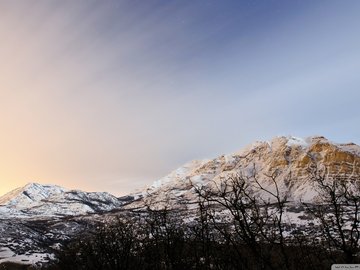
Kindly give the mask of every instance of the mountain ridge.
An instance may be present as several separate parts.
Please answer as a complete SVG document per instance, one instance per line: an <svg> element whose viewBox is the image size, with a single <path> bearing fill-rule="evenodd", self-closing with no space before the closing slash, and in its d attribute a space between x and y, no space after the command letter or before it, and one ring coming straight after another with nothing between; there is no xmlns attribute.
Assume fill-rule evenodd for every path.
<svg viewBox="0 0 360 270"><path fill-rule="evenodd" d="M241 175L246 178L251 178L254 174L258 175L264 186L270 188L267 178L277 171L280 188L284 190L290 189L290 199L297 201L304 200L311 201L317 196L309 175L309 169L327 169L329 174L346 174L350 177L360 177L360 146L353 143L335 143L322 136L313 136L305 138L290 136L279 136L267 141L257 141L236 152L226 155L221 155L213 159L205 160L198 160L187 163L164 177L156 181L146 189L133 196L142 196L145 203L163 202L169 200L175 203L180 199L186 202L196 202L194 186L208 185L213 182L219 184L226 178Z"/></svg>
<svg viewBox="0 0 360 270"><path fill-rule="evenodd" d="M28 182L25 186L19 187L15 189L8 192L0 197L0 205L13 204L19 203L15 198L21 196L23 200L27 200L30 202L47 198L52 194L56 194L59 193L64 192L68 189L66 189L57 185L47 184L41 184L33 182Z"/></svg>
<svg viewBox="0 0 360 270"><path fill-rule="evenodd" d="M307 170L312 166L326 166L334 173L346 173L355 177L360 176L360 146L353 143L335 143L322 136L312 136L304 138L292 136L278 136L268 141L257 141L232 154L222 155L212 159L196 160L191 161L176 169L165 176L155 181L145 189L138 192L131 193L123 200L105 192L86 192L78 190L69 190L56 185L47 184L29 183L24 186L13 190L0 197L0 212L21 217L21 213L41 215L41 210L51 215L51 210L45 208L46 203L52 204L55 215L74 215L107 211L123 206L126 200L127 208L137 207L149 198L156 201L164 201L168 197L183 199L187 202L194 201L194 185L206 185L211 182L220 183L223 179L240 173L247 177L256 172L262 175L270 175L276 170L281 171L282 183L286 175L291 173L293 178L297 177L298 181L292 180L292 199L297 200L303 199L312 200L316 195L312 189L312 185L305 176ZM285 189L285 184L281 183L281 187ZM70 207L63 206L64 204L73 205Z"/></svg>
<svg viewBox="0 0 360 270"><path fill-rule="evenodd" d="M124 203L116 197L107 192L86 192L78 190L69 190L56 185L33 183L29 183L24 186L13 190L0 197L0 213L5 217L10 217L31 218L45 216L71 216L82 215L91 213L95 213L112 210L121 206Z"/></svg>

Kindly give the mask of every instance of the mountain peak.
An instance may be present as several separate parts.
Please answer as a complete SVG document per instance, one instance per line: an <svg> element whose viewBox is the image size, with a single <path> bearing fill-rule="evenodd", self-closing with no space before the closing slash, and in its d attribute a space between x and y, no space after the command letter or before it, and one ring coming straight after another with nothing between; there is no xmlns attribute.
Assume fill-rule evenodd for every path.
<svg viewBox="0 0 360 270"><path fill-rule="evenodd" d="M320 151L324 152L325 150L332 151L336 150L351 153L360 156L360 146L355 144L351 142L345 143L336 143L330 140L323 136L316 135L303 138L289 135L287 136L279 136L275 137L269 141L257 141L251 144L239 151L232 155L246 155L252 152L256 151L258 152L268 148L277 151L281 150L285 150L288 148L295 148L300 147L309 151Z"/></svg>
<svg viewBox="0 0 360 270"><path fill-rule="evenodd" d="M284 143L288 146L293 146L291 145L298 146L298 145L301 146L306 147L314 143L322 142L323 143L333 143L323 136L317 135L310 136L306 137L300 137L289 135L285 136L278 136L272 139L271 141L272 143L279 142L286 142Z"/></svg>
<svg viewBox="0 0 360 270"><path fill-rule="evenodd" d="M22 190L31 192L36 193L41 193L45 196L51 195L53 193L60 193L65 192L68 190L60 186L51 184L42 184L34 182L30 182L21 188Z"/></svg>
<svg viewBox="0 0 360 270"><path fill-rule="evenodd" d="M26 204L45 199L53 195L62 193L66 191L66 189L56 185L42 184L31 182L24 186L13 190L4 195L0 197L0 204L5 205L9 205Z"/></svg>
<svg viewBox="0 0 360 270"><path fill-rule="evenodd" d="M159 201L165 201L174 197L175 201L180 198L189 201L196 201L196 195L192 185L203 186L213 183L220 186L223 180L238 175L242 175L246 178L252 179L252 175L256 174L257 178L263 183L265 187L269 184L269 175L272 175L276 171L278 175L277 179L279 187L283 190L288 190L293 200L312 200L316 195L309 171L312 168L327 168L329 175L345 174L351 177L356 177L360 176L360 146L353 143L340 144L332 142L323 136L313 136L302 138L291 136L279 136L267 141L258 141L249 145L243 149L234 153L226 155L222 155L213 159L190 163L183 166L157 181L147 190L143 194L145 200L148 195Z"/></svg>
<svg viewBox="0 0 360 270"><path fill-rule="evenodd" d="M13 190L1 197L0 198L0 214L16 217L56 216L79 215L108 211L121 206L123 202L114 196L106 192L86 192L78 190L68 190L60 186L47 184L42 184L31 182L22 187Z"/></svg>

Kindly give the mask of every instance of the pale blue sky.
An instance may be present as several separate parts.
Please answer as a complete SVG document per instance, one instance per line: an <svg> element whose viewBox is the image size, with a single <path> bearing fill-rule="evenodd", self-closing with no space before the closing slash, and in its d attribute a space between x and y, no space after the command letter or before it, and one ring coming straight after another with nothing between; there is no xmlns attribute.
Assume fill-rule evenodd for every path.
<svg viewBox="0 0 360 270"><path fill-rule="evenodd" d="M256 140L269 139L278 135L293 135L298 136L323 135L336 142L360 142L359 72L360 68L360 1L262 1L258 0L238 1L203 0L191 1L130 0L112 1L31 1L0 1L0 107L2 131L0 137L0 177L2 192L30 181L59 184L66 187L90 190L104 190L120 195L149 184L186 162L194 159L211 158L221 154L234 152Z"/></svg>

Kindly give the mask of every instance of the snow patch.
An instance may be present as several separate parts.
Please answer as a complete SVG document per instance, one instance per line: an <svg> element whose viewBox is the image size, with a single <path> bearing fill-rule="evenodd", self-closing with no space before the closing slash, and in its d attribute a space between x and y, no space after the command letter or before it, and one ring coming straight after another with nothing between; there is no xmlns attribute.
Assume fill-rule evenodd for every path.
<svg viewBox="0 0 360 270"><path fill-rule="evenodd" d="M302 138L296 137L291 136L287 138L287 141L286 146L296 146L307 147L309 145L307 141L305 141L307 140Z"/></svg>
<svg viewBox="0 0 360 270"><path fill-rule="evenodd" d="M45 253L39 253L23 254L19 255L13 252L13 251L6 247L2 248L0 248L0 263L9 262L17 263L27 265L34 265L38 263L42 263L47 262L54 257L53 255Z"/></svg>

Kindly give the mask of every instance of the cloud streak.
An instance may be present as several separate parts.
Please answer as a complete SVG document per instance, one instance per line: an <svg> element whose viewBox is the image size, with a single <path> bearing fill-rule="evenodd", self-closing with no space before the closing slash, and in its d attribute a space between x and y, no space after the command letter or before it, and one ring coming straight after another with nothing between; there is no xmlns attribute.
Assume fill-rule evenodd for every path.
<svg viewBox="0 0 360 270"><path fill-rule="evenodd" d="M0 2L0 34L2 42L0 49L0 110L1 118L0 151L0 178L2 189L0 193L29 181L52 182L72 188L109 191L120 195L152 182L188 160L199 158L206 158L234 151L257 139L268 139L279 134L291 134L302 136L322 134L338 142L358 141L360 131L355 124L360 121L360 113L357 104L360 97L357 89L359 84L360 40L357 34L360 24L357 14L360 4L356 1L339 2L269 1L198 1L194 2L178 1L123 1L93 1L35 1Z"/></svg>

